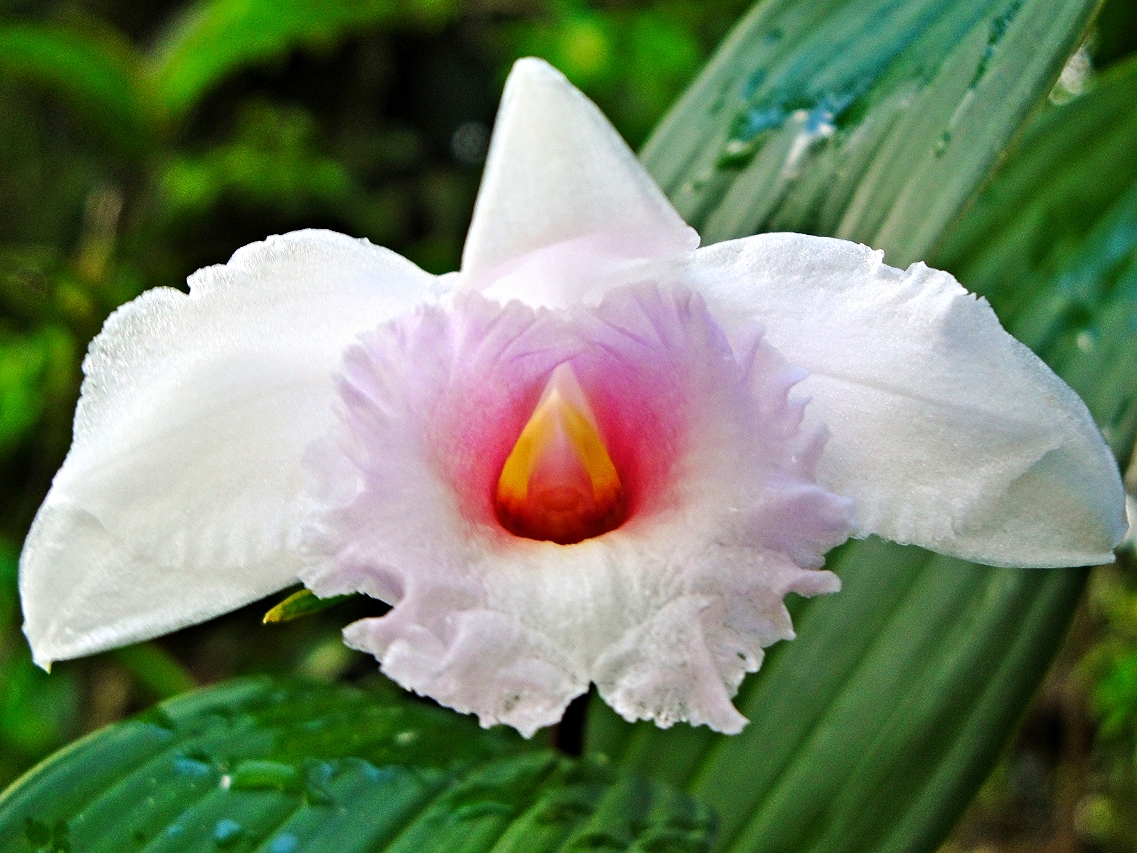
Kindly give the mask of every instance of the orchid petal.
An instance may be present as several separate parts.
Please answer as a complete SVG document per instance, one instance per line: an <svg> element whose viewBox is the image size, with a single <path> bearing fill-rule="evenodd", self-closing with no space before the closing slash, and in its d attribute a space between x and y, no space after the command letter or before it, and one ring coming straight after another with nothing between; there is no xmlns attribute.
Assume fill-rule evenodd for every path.
<svg viewBox="0 0 1137 853"><path fill-rule="evenodd" d="M1113 561L1112 551L1124 533L1123 490L1114 459L1080 398L1027 348L1004 331L987 302L970 294L950 275L916 263L904 271L883 264L882 253L845 241L792 234L770 234L719 244L698 251L686 275L729 332L762 322L770 342L792 363L812 373L797 387L808 397L807 423L824 423L832 433L818 468L818 483L855 501L855 520L862 536L871 533L986 564L1040 567L1095 564Z"/></svg>
<svg viewBox="0 0 1137 853"><path fill-rule="evenodd" d="M277 237L240 249L227 265L204 269L190 277L190 295L171 289L152 289L114 313L91 346L69 454L33 524L21 560L21 587L27 635L40 665L148 638L228 611L294 582L298 570L296 497L303 489L301 457L307 445L334 422L332 375L343 350L358 331L407 310L439 288L434 278L387 250L331 232L308 231Z"/></svg>
<svg viewBox="0 0 1137 853"><path fill-rule="evenodd" d="M688 251L698 246L698 234L686 225L603 114L559 72L541 60L529 58L517 61L506 83L463 256L462 273L475 287L484 285L534 251L572 241L589 247L593 267L602 255L625 257L654 257Z"/></svg>
<svg viewBox="0 0 1137 853"><path fill-rule="evenodd" d="M801 430L802 404L788 395L801 374L761 340L759 330L733 348L696 294L646 285L613 291L601 306L560 315L462 293L449 308L433 305L367 333L345 354L340 391L345 414L339 428L310 458L314 508L305 546L310 561L300 575L321 596L359 590L395 605L389 615L353 624L344 633L349 645L373 653L396 682L459 710L477 713L484 725L506 722L527 735L558 720L568 702L594 681L605 700L627 719L649 718L664 726L683 720L734 733L746 722L729 702L745 672L758 669L765 646L793 635L782 597L834 592L840 583L821 567L825 552L848 537L848 502L816 486L813 469L823 443L819 433ZM628 493L629 515L618 528L568 546L512 535L494 517L494 499L500 471L556 369L569 363Z"/></svg>

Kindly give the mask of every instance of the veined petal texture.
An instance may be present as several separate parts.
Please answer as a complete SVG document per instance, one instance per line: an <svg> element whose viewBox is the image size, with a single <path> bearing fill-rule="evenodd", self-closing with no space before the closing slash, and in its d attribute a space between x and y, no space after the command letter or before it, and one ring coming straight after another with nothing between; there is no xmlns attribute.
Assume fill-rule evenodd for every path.
<svg viewBox="0 0 1137 853"><path fill-rule="evenodd" d="M387 250L331 232L305 230L239 249L227 265L202 269L190 278L190 295L171 289L150 290L114 313L90 346L72 448L33 524L21 558L20 583L27 635L40 665L152 637L226 612L293 582L298 571L296 499L303 489L301 458L307 445L334 422L332 377L344 349L357 333L436 295L440 281Z"/></svg>
<svg viewBox="0 0 1137 853"><path fill-rule="evenodd" d="M970 294L949 274L915 264L905 271L884 265L882 253L845 241L794 234L771 234L718 244L698 251L686 274L728 332L762 322L769 340L790 362L811 372L798 389L811 398L805 418L827 425L831 436L818 466L818 483L855 501L854 520L861 531L991 565L1050 567L1107 563L1125 530L1123 490L1116 463L1081 399L1026 347L1004 331L987 302Z"/></svg>
<svg viewBox="0 0 1137 853"><path fill-rule="evenodd" d="M684 222L613 127L594 104L544 61L530 58L518 61L507 80L462 260L462 275L476 285L498 277L534 252L572 241L588 245L593 273L604 257L637 258L671 255L696 248L699 235Z"/></svg>

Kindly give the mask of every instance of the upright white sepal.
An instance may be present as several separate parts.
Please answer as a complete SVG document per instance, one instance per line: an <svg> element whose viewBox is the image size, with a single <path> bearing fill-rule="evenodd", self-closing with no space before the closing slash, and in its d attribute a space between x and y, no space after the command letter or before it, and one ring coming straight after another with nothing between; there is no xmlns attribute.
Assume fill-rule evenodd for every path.
<svg viewBox="0 0 1137 853"><path fill-rule="evenodd" d="M690 275L728 331L763 323L769 341L794 364L811 372L797 388L810 398L806 420L826 425L831 436L817 470L820 484L855 501L855 520L861 531L991 565L1053 567L1107 563L1125 530L1123 488L1114 459L1080 398L1026 347L1005 332L987 302L968 293L951 275L917 264L904 271L883 264L882 253L845 241L794 234L770 234L716 245L697 251Z"/></svg>
<svg viewBox="0 0 1137 853"><path fill-rule="evenodd" d="M518 60L507 80L462 260L462 274L474 283L483 282L529 253L571 241L586 241L592 253L605 253L630 257L655 257L688 251L698 246L698 234L687 226L635 157L631 150L595 105L546 62L531 58Z"/></svg>
<svg viewBox="0 0 1137 853"><path fill-rule="evenodd" d="M26 633L40 665L152 637L224 613L294 582L298 571L296 500L303 488L301 457L311 441L334 423L332 376L345 346L360 332L434 295L437 280L390 251L331 232L307 231L274 238L238 250L228 265L203 269L190 278L191 295L171 289L152 289L114 313L90 348L71 450L28 534L19 566Z"/></svg>

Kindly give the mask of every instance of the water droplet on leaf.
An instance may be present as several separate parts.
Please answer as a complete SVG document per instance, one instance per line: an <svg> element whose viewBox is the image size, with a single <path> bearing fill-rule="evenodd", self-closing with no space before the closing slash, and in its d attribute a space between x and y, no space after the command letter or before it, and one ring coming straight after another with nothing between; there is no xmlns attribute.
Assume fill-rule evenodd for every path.
<svg viewBox="0 0 1137 853"><path fill-rule="evenodd" d="M225 817L217 822L212 835L214 843L221 848L226 848L235 844L239 841L244 829L242 825L236 821Z"/></svg>
<svg viewBox="0 0 1137 853"><path fill-rule="evenodd" d="M281 833L272 839L268 845L268 853L293 853L299 848L299 839L294 835L290 833Z"/></svg>
<svg viewBox="0 0 1137 853"><path fill-rule="evenodd" d="M173 764L175 773L180 776L194 778L203 778L215 773L214 769L211 765L196 758L185 756L179 756L174 758Z"/></svg>

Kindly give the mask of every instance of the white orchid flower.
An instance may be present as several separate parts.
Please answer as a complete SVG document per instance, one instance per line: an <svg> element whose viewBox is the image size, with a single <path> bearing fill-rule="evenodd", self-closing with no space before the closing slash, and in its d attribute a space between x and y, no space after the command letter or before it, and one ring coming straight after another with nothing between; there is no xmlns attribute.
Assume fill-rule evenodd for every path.
<svg viewBox="0 0 1137 853"><path fill-rule="evenodd" d="M164 634L244 605L301 580L319 595L359 591L393 604L390 614L349 625L345 641L378 657L385 672L407 688L527 734L554 722L591 681L624 718L700 724L735 733L746 723L730 701L745 672L758 669L765 645L794 636L782 597L837 591L839 579L821 568L825 552L848 537L873 534L993 565L1046 567L1103 563L1125 531L1123 488L1113 459L1081 400L948 274L916 264L904 271L884 265L881 253L848 242L793 234L764 235L705 247L678 215L598 109L548 64L530 58L517 63L507 83L459 273L434 278L387 250L331 232L302 231L254 244L190 278L190 293L153 289L114 313L89 349L72 448L31 528L20 563L25 630L40 665Z"/></svg>

